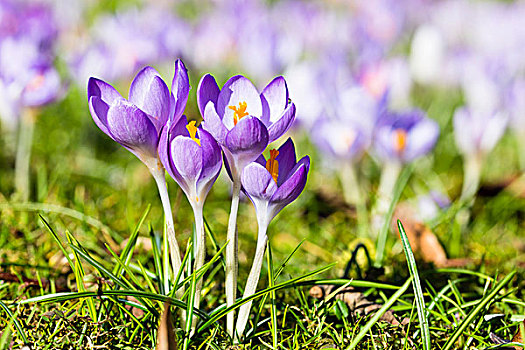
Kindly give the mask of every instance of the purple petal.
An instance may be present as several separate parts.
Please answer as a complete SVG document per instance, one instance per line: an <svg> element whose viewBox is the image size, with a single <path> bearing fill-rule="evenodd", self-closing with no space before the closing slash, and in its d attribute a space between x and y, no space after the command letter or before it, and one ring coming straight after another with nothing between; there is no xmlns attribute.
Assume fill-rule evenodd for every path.
<svg viewBox="0 0 525 350"><path fill-rule="evenodd" d="M262 106L261 99L257 90L253 84L249 80L242 76L238 75L233 77L228 80L220 92L218 97L217 108L217 114L221 117L224 124L228 129L232 129L234 126L234 111L228 107L239 107L239 103L246 103L247 105L246 112L250 115L260 118L262 115Z"/></svg>
<svg viewBox="0 0 525 350"><path fill-rule="evenodd" d="M403 154L403 159L408 162L426 154L432 150L436 143L439 135L439 126L435 121L428 119L418 123L415 127L410 130L407 139L407 148Z"/></svg>
<svg viewBox="0 0 525 350"><path fill-rule="evenodd" d="M202 170L197 185L197 192L204 201L204 199L218 176L222 167L222 152L220 147L212 136L200 127L198 131L198 136L200 140L202 149Z"/></svg>
<svg viewBox="0 0 525 350"><path fill-rule="evenodd" d="M197 91L197 103L201 114L204 118L205 113L205 109L207 105L210 100L216 106L220 90L214 78L209 74L205 74L201 79L198 86Z"/></svg>
<svg viewBox="0 0 525 350"><path fill-rule="evenodd" d="M295 119L296 107L292 102L286 109L283 113L281 117L274 123L269 126L268 130L270 143L276 140L284 134L292 125Z"/></svg>
<svg viewBox="0 0 525 350"><path fill-rule="evenodd" d="M177 171L173 164L171 156L171 148L170 146L174 138L180 135L185 136L190 136L186 128L187 122L186 117L182 116L180 120L175 124L170 125L170 127L164 127L160 136L158 150L159 157L162 163L172 178L176 180L177 182L182 181L180 175Z"/></svg>
<svg viewBox="0 0 525 350"><path fill-rule="evenodd" d="M222 166L222 152L220 147L216 141L211 134L199 127L198 132L198 138L200 139L202 150L202 159L203 168L200 176L199 181L207 181L214 176L218 174Z"/></svg>
<svg viewBox="0 0 525 350"><path fill-rule="evenodd" d="M171 160L171 155L170 146L171 137L170 128L164 127L160 135L158 145L158 152L159 158L164 167L167 171L170 176L175 179L177 177L174 173Z"/></svg>
<svg viewBox="0 0 525 350"><path fill-rule="evenodd" d="M188 75L187 70L183 62L179 58L175 63L175 70L174 77L172 83L172 93L175 99L175 104L174 121L178 120L178 119L183 113L186 106L190 88Z"/></svg>
<svg viewBox="0 0 525 350"><path fill-rule="evenodd" d="M214 103L211 101L209 101L205 109L203 116L203 120L202 124L203 128L211 134L220 144L224 144L228 131L228 130L224 125L221 120L216 111Z"/></svg>
<svg viewBox="0 0 525 350"><path fill-rule="evenodd" d="M168 87L159 75L156 70L150 67L146 67L139 72L131 84L129 96L129 101L134 104L149 115L151 119L158 131L165 125L170 116L173 102L173 98L169 91Z"/></svg>
<svg viewBox="0 0 525 350"><path fill-rule="evenodd" d="M108 111L107 118L108 128L116 141L133 151L141 159L140 155L156 157L157 151L158 134L156 129L146 114L134 105L126 101L122 100L111 106Z"/></svg>
<svg viewBox="0 0 525 350"><path fill-rule="evenodd" d="M241 179L241 183L247 195L252 198L262 199L268 201L277 190L277 186L271 175L264 166L263 166L258 163L254 162L247 165L242 174Z"/></svg>
<svg viewBox="0 0 525 350"><path fill-rule="evenodd" d="M287 205L294 201L304 189L306 183L308 170L309 161L309 157L303 157L308 160L302 161L301 159L300 165L296 171L280 186L271 198L270 201L269 219L273 218L278 213Z"/></svg>
<svg viewBox="0 0 525 350"><path fill-rule="evenodd" d="M96 96L91 96L89 100L89 108L93 119L96 124L104 133L113 138L110 133L107 126L107 115L109 107L100 97Z"/></svg>
<svg viewBox="0 0 525 350"><path fill-rule="evenodd" d="M149 66L146 66L136 75L131 84L130 87L128 100L138 106L146 99L146 95L148 91L149 87L151 83L156 76L160 78L160 74L153 68Z"/></svg>
<svg viewBox="0 0 525 350"><path fill-rule="evenodd" d="M262 153L268 144L268 133L263 123L256 117L248 116L241 119L233 129L229 131L225 139L224 147L226 148L225 155L228 159L230 169L234 177L240 176L245 166L258 158Z"/></svg>
<svg viewBox="0 0 525 350"><path fill-rule="evenodd" d="M290 174L290 172L296 164L296 157L294 145L292 140L289 137L286 142L278 149L279 153L276 159L278 163L278 180L277 182L279 186L287 179Z"/></svg>
<svg viewBox="0 0 525 350"><path fill-rule="evenodd" d="M88 100L93 96L97 96L108 105L110 105L114 102L118 100L123 100L123 97L109 84L99 79L91 77L88 81Z"/></svg>
<svg viewBox="0 0 525 350"><path fill-rule="evenodd" d="M200 146L195 141L190 138L181 136L177 136L171 143L171 155L173 162L173 164L180 175L184 179L187 184L197 183L196 182L202 170L203 165L202 160L202 151Z"/></svg>
<svg viewBox="0 0 525 350"><path fill-rule="evenodd" d="M262 153L268 144L268 133L265 126L258 118L248 116L241 119L233 129L228 132L225 141L225 145L233 154L240 153L246 153L253 154L252 162Z"/></svg>
<svg viewBox="0 0 525 350"><path fill-rule="evenodd" d="M282 113L287 106L289 97L287 85L285 79L281 76L274 79L266 86L261 94L262 106L263 110L261 119L267 126L271 123L274 123L282 114Z"/></svg>

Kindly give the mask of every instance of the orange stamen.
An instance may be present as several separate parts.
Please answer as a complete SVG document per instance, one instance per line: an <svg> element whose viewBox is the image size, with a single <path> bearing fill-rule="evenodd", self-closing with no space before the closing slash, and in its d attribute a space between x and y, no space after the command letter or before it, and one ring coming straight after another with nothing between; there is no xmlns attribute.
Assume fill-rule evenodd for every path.
<svg viewBox="0 0 525 350"><path fill-rule="evenodd" d="M393 136L394 140L394 149L399 153L403 152L405 150L407 142L407 134L405 130L401 129L396 129Z"/></svg>
<svg viewBox="0 0 525 350"><path fill-rule="evenodd" d="M190 121L186 127L190 135L190 138L196 142L200 147L201 145L200 140L196 138L197 128L195 125L196 122L194 121Z"/></svg>
<svg viewBox="0 0 525 350"><path fill-rule="evenodd" d="M244 100L243 102L239 102L239 107L233 106L228 106L228 108L234 111L234 117L233 115L234 121L234 125L236 125L240 119L249 114L250 113L246 112L247 104Z"/></svg>
<svg viewBox="0 0 525 350"><path fill-rule="evenodd" d="M270 157L267 161L266 164L266 168L271 175L274 181L277 183L278 175L278 162L276 159L280 152L274 149L270 151Z"/></svg>
<svg viewBox="0 0 525 350"><path fill-rule="evenodd" d="M28 83L27 88L28 90L33 91L38 89L44 85L45 79L44 75L40 74L38 75L37 75Z"/></svg>

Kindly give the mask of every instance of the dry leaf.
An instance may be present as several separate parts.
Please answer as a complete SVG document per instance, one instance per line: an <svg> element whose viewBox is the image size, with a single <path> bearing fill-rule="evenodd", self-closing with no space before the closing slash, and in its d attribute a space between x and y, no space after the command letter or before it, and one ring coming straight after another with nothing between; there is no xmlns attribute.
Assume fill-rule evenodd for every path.
<svg viewBox="0 0 525 350"><path fill-rule="evenodd" d="M171 317L170 307L169 303L164 303L164 310L162 314L160 319L159 326L157 334L157 341L156 350L174 350L178 349L172 322L171 320L172 316Z"/></svg>
<svg viewBox="0 0 525 350"><path fill-rule="evenodd" d="M347 287L340 290L335 294L335 298L344 302L352 313L359 315L363 314L366 315L374 313L382 307L382 305L371 302L361 292L357 291L352 287ZM336 291L337 286L331 285L318 285L311 288L309 292L310 296L317 299L326 299L331 294ZM410 321L406 318L399 322L391 310L387 310L381 317L380 320L387 322L393 325L407 324Z"/></svg>
<svg viewBox="0 0 525 350"><path fill-rule="evenodd" d="M391 225L392 230L399 233L397 227L397 219L401 221L405 230L414 254L419 257L424 261L428 263L432 263L437 267L461 267L466 265L473 260L466 258L452 259L448 259L446 253L438 239L431 229L419 220L411 206L405 202L398 205L392 218Z"/></svg>

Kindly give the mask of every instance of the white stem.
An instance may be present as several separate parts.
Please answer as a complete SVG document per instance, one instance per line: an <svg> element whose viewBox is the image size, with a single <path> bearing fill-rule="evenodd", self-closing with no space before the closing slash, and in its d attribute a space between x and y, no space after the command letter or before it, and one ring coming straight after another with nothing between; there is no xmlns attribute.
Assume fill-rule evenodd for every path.
<svg viewBox="0 0 525 350"><path fill-rule="evenodd" d="M464 164L464 176L461 196L460 199L467 201L473 198L477 191L479 186L481 174L483 159L482 155L471 155L465 157Z"/></svg>
<svg viewBox="0 0 525 350"><path fill-rule="evenodd" d="M23 202L27 202L29 198L30 178L30 163L31 149L35 124L36 110L27 107L22 113L21 122L19 126L18 142L15 165L15 187L16 193L20 196L19 199Z"/></svg>
<svg viewBox="0 0 525 350"><path fill-rule="evenodd" d="M243 299L250 297L255 293L259 280L265 251L268 239L267 233L267 225L259 225L258 239L257 244L256 251L251 270L247 280L243 296ZM249 317L252 301L240 306L236 328L236 332L239 337L243 335Z"/></svg>
<svg viewBox="0 0 525 350"><path fill-rule="evenodd" d="M357 174L355 165L351 162L346 162L342 165L340 176L343 189L343 194L346 202L351 205L355 205L357 218L358 231L361 236L365 236L368 229L368 220L366 208L366 200L363 195Z"/></svg>
<svg viewBox="0 0 525 350"><path fill-rule="evenodd" d="M238 241L236 225L238 211L240 190L241 186L240 177L236 176L233 182L232 200L227 232L227 237L228 243L226 248L226 252L225 262L226 266L225 277L225 284L227 308L234 304L236 297L238 266ZM234 310L233 310L227 314L227 332L233 339L234 333Z"/></svg>
<svg viewBox="0 0 525 350"><path fill-rule="evenodd" d="M194 269L195 273L203 266L206 254L205 234L203 216L203 209L201 205L196 205L193 210L194 212L196 232L196 249L197 249L195 265ZM196 287L194 303L194 308L199 308L201 296L202 287L204 278L199 278L196 283ZM192 334L196 326L198 318L194 317L192 321Z"/></svg>
<svg viewBox="0 0 525 350"><path fill-rule="evenodd" d="M372 216L372 224L373 234L377 237L378 234L382 227L391 202L393 199L393 194L394 188L402 168L402 164L395 161L393 162L386 162L383 168L374 209Z"/></svg>
<svg viewBox="0 0 525 350"><path fill-rule="evenodd" d="M170 248L170 254L172 262L173 273L175 277L180 270L182 264L180 250L176 238L173 218L165 177L165 172L159 160L155 159L157 163L153 166L147 166L156 182L163 207L165 218L167 235ZM176 295L180 299L184 293L184 289L183 287L177 291ZM181 279L185 278L183 271L181 274Z"/></svg>

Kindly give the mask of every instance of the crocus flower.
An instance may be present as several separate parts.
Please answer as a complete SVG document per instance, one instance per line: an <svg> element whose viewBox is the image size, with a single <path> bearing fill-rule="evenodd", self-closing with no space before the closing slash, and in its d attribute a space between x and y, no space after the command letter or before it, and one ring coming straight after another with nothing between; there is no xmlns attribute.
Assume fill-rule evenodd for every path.
<svg viewBox="0 0 525 350"><path fill-rule="evenodd" d="M226 161L226 165L233 180L232 201L227 233L228 244L226 248L226 296L227 306L234 305L237 281L238 257L238 241L236 226L242 172L247 165L258 158L269 143L277 139L289 129L295 117L295 105L289 102L288 91L284 78L278 77L268 84L260 94L250 81L244 77L239 75L229 79L221 90L212 76L207 74L200 81L197 93L197 100L200 111L203 117L203 128L211 134L222 147ZM233 338L234 328L234 312L227 313L227 331Z"/></svg>
<svg viewBox="0 0 525 350"><path fill-rule="evenodd" d="M90 78L88 84L88 91L89 107L93 118L98 127L110 137L134 154L150 168L157 166L157 147L160 133L167 122L175 123L181 118L187 99L189 91L189 82L186 69L179 59L176 63L175 74L171 92L156 70L151 67L146 67L139 72L131 84L128 100L124 99L112 86L101 80L94 78Z"/></svg>
<svg viewBox="0 0 525 350"><path fill-rule="evenodd" d="M392 200L394 187L403 165L410 162L428 153L435 145L439 135L439 128L436 122L426 117L423 111L415 109L402 113L385 112L380 118L376 131L374 143L375 152L382 161L382 170L381 177L377 194L377 198L372 215L372 229L377 235L383 223L385 214Z"/></svg>
<svg viewBox="0 0 525 350"><path fill-rule="evenodd" d="M507 126L507 115L502 112L493 112L489 113L478 110L474 111L467 107L461 107L455 111L453 120L454 128L454 135L456 144L462 154L469 156L485 155L493 149L502 136Z"/></svg>
<svg viewBox="0 0 525 350"><path fill-rule="evenodd" d="M195 209L201 209L208 193L219 174L222 166L222 155L220 147L210 133L195 125L195 121L187 122L187 118L184 115L177 123L165 128L162 133L159 144L159 156L162 163L170 175L179 185L183 190L187 197L191 205Z"/></svg>
<svg viewBox="0 0 525 350"><path fill-rule="evenodd" d="M197 93L198 105L204 120L203 128L211 133L222 147L233 178L240 176L244 167L258 157L269 143L273 142L285 133L291 126L295 117L295 105L288 100L288 91L284 77L277 77L268 84L260 94L250 81L244 77L239 75L229 79L221 90L212 76L207 74L200 81Z"/></svg>
<svg viewBox="0 0 525 350"><path fill-rule="evenodd" d="M149 169L157 184L165 214L167 229L167 233L174 273L178 273L181 266L180 252L176 239L172 213L166 186L164 169L159 159L157 149L160 133L166 124L170 125L176 123L181 117L185 107L190 87L186 69L182 61L177 60L175 66L175 74L173 79L171 92L156 70L150 67L146 67L139 72L131 84L128 100L124 99L110 84L95 78L90 78L88 84L88 95L90 111L95 122L100 129L110 137L138 157ZM178 291L177 295L182 296L183 291Z"/></svg>
<svg viewBox="0 0 525 350"><path fill-rule="evenodd" d="M247 282L243 298L253 295L257 287L265 249L268 238L267 233L267 228L271 220L287 205L294 201L304 189L311 160L306 156L297 161L293 142L290 138L277 150L271 150L268 161L262 156L245 168L241 178L243 189L254 205L258 222L258 239L255 258ZM240 307L236 330L238 334L242 335L248 318L251 302Z"/></svg>
<svg viewBox="0 0 525 350"><path fill-rule="evenodd" d="M464 177L461 198L463 200L468 200L472 198L477 191L479 185L482 167L485 156L492 150L503 135L507 126L507 114L503 112L490 112L479 109L472 110L466 106L455 110L453 122L454 126L454 135L457 146L464 157Z"/></svg>
<svg viewBox="0 0 525 350"><path fill-rule="evenodd" d="M375 150L378 156L384 160L390 160L405 163L409 162L430 152L435 145L439 135L439 128L436 122L426 117L424 113L420 110L413 110L403 113L396 113L388 112L382 116L378 123L374 142Z"/></svg>
<svg viewBox="0 0 525 350"><path fill-rule="evenodd" d="M208 132L195 126L195 120L188 123L185 115L177 123L163 129L159 143L159 158L170 175L184 191L192 207L195 219L196 235L195 249L196 251L195 272L203 266L205 257L205 236L203 216L203 206L208 193L219 174L222 166L222 155L221 148ZM202 279L198 279L196 286L194 305L199 307L202 284ZM195 326L197 319L195 318L192 325Z"/></svg>

